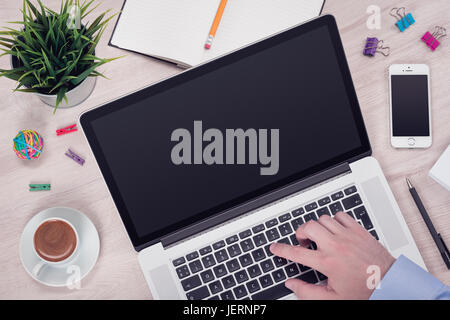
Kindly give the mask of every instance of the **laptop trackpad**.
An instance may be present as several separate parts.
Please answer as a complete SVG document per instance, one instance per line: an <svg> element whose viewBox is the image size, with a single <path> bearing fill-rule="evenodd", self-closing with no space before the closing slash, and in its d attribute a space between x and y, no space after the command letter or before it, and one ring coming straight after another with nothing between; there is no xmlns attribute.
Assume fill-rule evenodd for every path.
<svg viewBox="0 0 450 320"><path fill-rule="evenodd" d="M157 299L164 300L169 300L180 299L177 288L171 275L169 269L167 265L162 265L150 271L149 272L154 286L158 295Z"/></svg>
<svg viewBox="0 0 450 320"><path fill-rule="evenodd" d="M408 244L408 241L404 232L396 215L386 192L379 178L372 178L372 179L362 182L361 185L373 211L373 215L376 219L386 240L386 244L391 251L396 250Z"/></svg>

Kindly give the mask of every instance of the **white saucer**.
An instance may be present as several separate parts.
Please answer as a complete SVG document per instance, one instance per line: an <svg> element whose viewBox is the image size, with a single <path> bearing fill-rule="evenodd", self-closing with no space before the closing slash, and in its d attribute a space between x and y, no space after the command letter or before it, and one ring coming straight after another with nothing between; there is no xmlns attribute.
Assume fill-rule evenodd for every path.
<svg viewBox="0 0 450 320"><path fill-rule="evenodd" d="M61 207L46 209L35 215L27 224L22 234L20 244L20 258L25 269L32 278L41 283L50 286L57 287L66 286L69 279L72 280L78 269L68 267L75 266L79 267L79 280L83 279L95 265L99 254L100 242L97 230L89 218L82 213L74 209ZM77 255L66 264L62 265L45 265L36 277L32 272L33 267L41 261L34 251L33 246L33 233L43 220L54 217L57 218L62 218L70 222L76 228L79 238L79 248L77 251Z"/></svg>

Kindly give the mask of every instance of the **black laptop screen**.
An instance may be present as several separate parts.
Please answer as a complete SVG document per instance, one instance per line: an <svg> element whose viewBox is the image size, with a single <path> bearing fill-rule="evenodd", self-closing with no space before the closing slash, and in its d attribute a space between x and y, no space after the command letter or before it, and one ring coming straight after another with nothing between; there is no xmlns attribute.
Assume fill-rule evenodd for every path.
<svg viewBox="0 0 450 320"><path fill-rule="evenodd" d="M359 152L369 148L357 102L349 100L355 99L351 80L343 77L343 72L349 72L339 59L327 25L278 41L266 44L267 48L247 52L209 70L203 70L171 79L164 85L135 96L133 101L124 101L103 114L95 114L89 124L88 134L94 135L94 150L111 190L116 201L120 197L120 211L126 211L128 232L134 234L135 245L143 239L150 241L288 183L345 160ZM244 145L238 145L243 136Z"/></svg>

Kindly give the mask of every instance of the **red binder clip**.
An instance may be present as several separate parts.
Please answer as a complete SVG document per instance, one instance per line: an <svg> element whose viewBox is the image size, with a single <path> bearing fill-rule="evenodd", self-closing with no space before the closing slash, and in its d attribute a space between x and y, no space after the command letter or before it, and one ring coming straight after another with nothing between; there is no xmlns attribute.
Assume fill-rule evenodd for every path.
<svg viewBox="0 0 450 320"><path fill-rule="evenodd" d="M441 43L437 40L439 39L445 36L446 36L446 29L440 26L436 26L434 29L433 33L431 33L427 31L423 36L421 39L433 52L440 44Z"/></svg>
<svg viewBox="0 0 450 320"><path fill-rule="evenodd" d="M57 136L64 135L73 132L77 131L76 124L73 124L73 125L63 128L56 130Z"/></svg>

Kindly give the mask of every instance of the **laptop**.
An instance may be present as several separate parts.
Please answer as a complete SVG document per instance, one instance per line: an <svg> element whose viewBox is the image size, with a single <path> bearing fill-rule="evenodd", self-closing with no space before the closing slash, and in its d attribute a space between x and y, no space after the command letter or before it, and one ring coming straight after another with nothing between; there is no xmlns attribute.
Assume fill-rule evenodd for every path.
<svg viewBox="0 0 450 320"><path fill-rule="evenodd" d="M306 266L272 255L268 248L274 241L298 246L294 231L307 221L344 211L359 222L396 257L403 254L425 269L424 263L378 162L371 155L371 148L335 20L332 15L325 15L272 36L81 114L80 123L133 245L153 299L290 299L295 297L284 285L285 279L295 277L311 283L324 284L326 276Z"/></svg>

